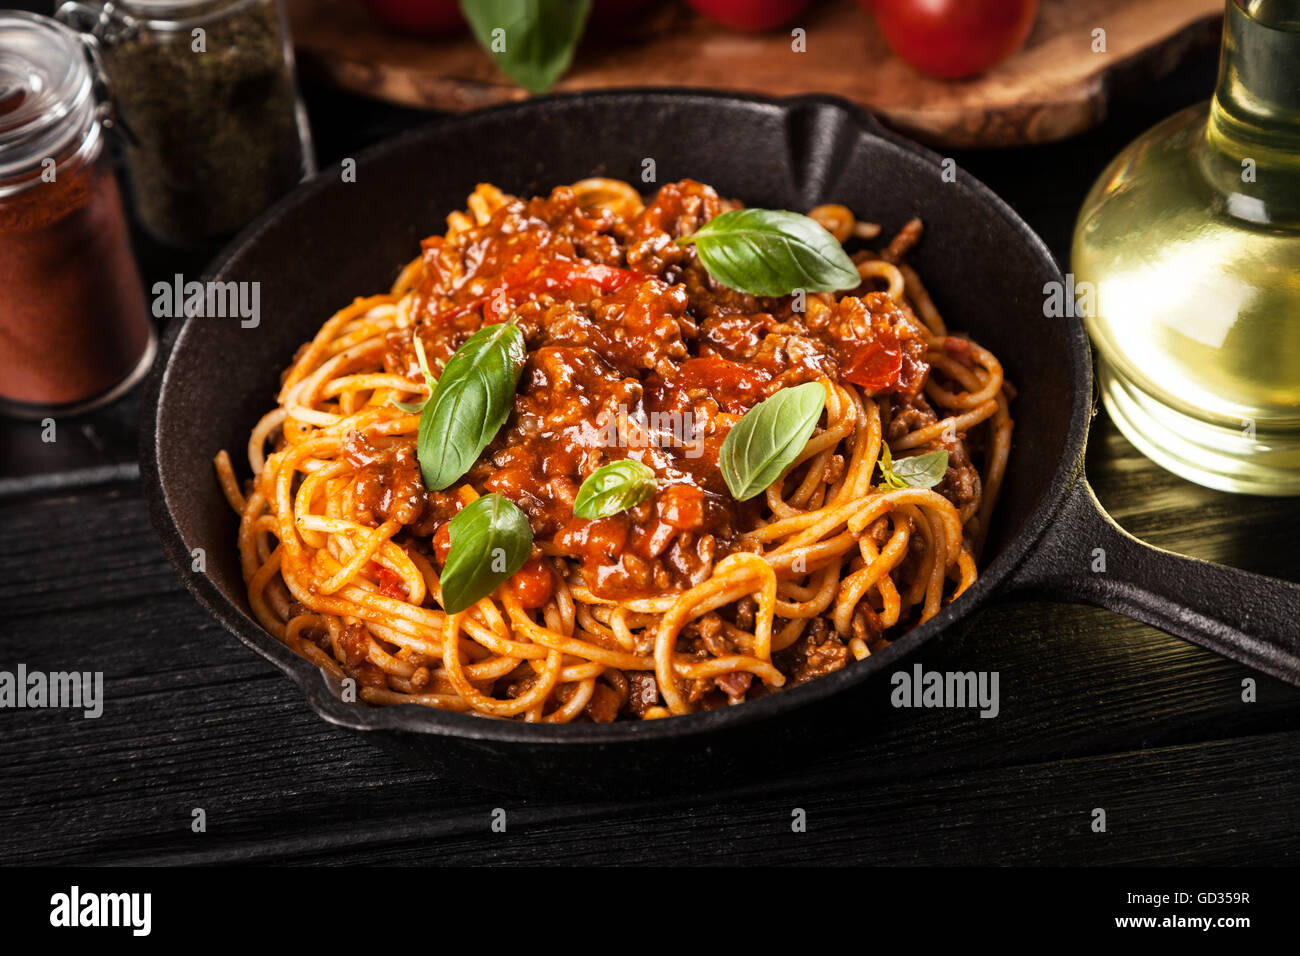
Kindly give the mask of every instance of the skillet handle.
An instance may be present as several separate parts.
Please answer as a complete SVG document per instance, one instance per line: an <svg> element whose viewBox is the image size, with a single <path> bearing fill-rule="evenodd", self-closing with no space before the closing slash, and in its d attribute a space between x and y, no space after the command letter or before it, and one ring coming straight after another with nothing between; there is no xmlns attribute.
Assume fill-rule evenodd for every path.
<svg viewBox="0 0 1300 956"><path fill-rule="evenodd" d="M1058 517L1024 565L1014 574L1010 589L1111 609L1295 685L1300 685L1300 585L1180 555L1146 544L1122 529L1103 509L1085 478L1076 477Z"/></svg>

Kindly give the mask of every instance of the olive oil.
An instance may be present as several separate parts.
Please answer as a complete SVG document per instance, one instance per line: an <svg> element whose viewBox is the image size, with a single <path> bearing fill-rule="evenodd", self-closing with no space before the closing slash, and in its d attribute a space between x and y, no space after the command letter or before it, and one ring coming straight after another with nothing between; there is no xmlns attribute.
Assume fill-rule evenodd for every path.
<svg viewBox="0 0 1300 956"><path fill-rule="evenodd" d="M1155 462L1198 483L1225 490L1264 494L1300 494L1300 0L1228 0L1219 83L1213 100L1169 117L1126 148L1096 181L1081 211L1073 240L1072 267L1078 289L1090 283L1094 296L1083 317L1100 357L1098 372L1106 408L1126 436Z"/></svg>

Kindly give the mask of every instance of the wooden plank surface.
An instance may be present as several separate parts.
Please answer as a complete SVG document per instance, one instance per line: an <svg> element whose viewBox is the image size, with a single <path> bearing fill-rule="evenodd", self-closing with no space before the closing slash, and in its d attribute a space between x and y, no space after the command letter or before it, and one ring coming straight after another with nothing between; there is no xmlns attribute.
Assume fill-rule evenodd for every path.
<svg viewBox="0 0 1300 956"><path fill-rule="evenodd" d="M1093 127L1106 116L1113 85L1143 83L1167 74L1187 52L1216 43L1223 0L1042 0L1035 28L1021 52L983 76L954 83L925 76L891 53L872 20L854 0L814 2L791 26L806 30L806 51L793 50L789 28L757 34L726 29L673 2L659 2L624 36L602 32L585 42L556 90L665 85L733 89L783 96L822 92L841 95L875 109L899 129L926 141L955 147L1020 145L1058 140ZM407 36L381 26L354 0L289 0L292 30L303 65L349 90L406 105L461 111L525 97L526 93L501 73L467 33L434 38ZM1105 51L1094 50L1094 30L1105 31Z"/></svg>

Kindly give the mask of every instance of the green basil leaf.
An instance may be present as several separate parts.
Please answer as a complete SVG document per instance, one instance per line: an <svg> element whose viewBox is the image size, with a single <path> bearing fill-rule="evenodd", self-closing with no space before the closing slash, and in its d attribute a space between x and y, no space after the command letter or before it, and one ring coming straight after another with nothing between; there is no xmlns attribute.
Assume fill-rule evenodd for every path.
<svg viewBox="0 0 1300 956"><path fill-rule="evenodd" d="M465 474L504 424L511 410L514 394L526 355L524 336L512 322L485 326L471 336L448 361L421 415L417 444L417 454L425 486L431 490L443 490Z"/></svg>
<svg viewBox="0 0 1300 956"><path fill-rule="evenodd" d="M779 478L804 448L815 427L824 407L826 393L819 383L807 383L796 387L782 389L750 409L726 435L719 452L719 468L734 498L741 501L757 496Z"/></svg>
<svg viewBox="0 0 1300 956"><path fill-rule="evenodd" d="M797 289L818 292L830 292L857 287L861 279L854 264L838 241L821 225L809 217L788 211L747 208L726 212L714 218L693 234L677 240L678 244L694 244L706 271L724 285L742 292L771 297L789 295Z"/></svg>
<svg viewBox="0 0 1300 956"><path fill-rule="evenodd" d="M915 456L893 460L887 444L882 444L882 455L879 465L886 483L896 488L914 488L929 489L940 483L946 474L949 456L946 450L939 450Z"/></svg>
<svg viewBox="0 0 1300 956"><path fill-rule="evenodd" d="M542 93L551 87L568 68L583 32L592 0L460 0L461 10L477 40L507 75L533 93Z"/></svg>
<svg viewBox="0 0 1300 956"><path fill-rule="evenodd" d="M607 517L630 509L643 501L653 493L657 483L654 471L646 465L633 459L623 459L602 466L584 480L577 494L573 508L574 515L581 518L596 519Z"/></svg>
<svg viewBox="0 0 1300 956"><path fill-rule="evenodd" d="M499 584L508 579L525 563L531 553L532 535L528 519L520 509L500 494L492 493L479 498L458 512L449 523L450 548L440 579L443 606L448 613L456 613L469 607L495 590Z"/></svg>
<svg viewBox="0 0 1300 956"><path fill-rule="evenodd" d="M422 339L417 330L413 336L413 342L418 362L426 384L430 391L430 395L421 400L412 402L401 402L394 399L390 399L391 404L407 414L419 414L427 404L431 397L437 381L432 374L423 345Z"/></svg>

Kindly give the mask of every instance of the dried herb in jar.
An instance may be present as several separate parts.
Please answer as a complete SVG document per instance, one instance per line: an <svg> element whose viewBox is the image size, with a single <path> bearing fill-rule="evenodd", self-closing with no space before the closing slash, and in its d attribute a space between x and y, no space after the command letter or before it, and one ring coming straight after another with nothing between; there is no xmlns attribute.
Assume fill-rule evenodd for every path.
<svg viewBox="0 0 1300 956"><path fill-rule="evenodd" d="M184 18L171 21L139 18L118 36L100 42L122 115L136 142L128 147L128 172L138 218L150 231L166 241L186 243L217 239L233 234L294 185L308 169L303 131L299 124L299 108L278 7L272 0L228 0L178 7ZM125 2L118 9L136 17L136 6Z"/></svg>

